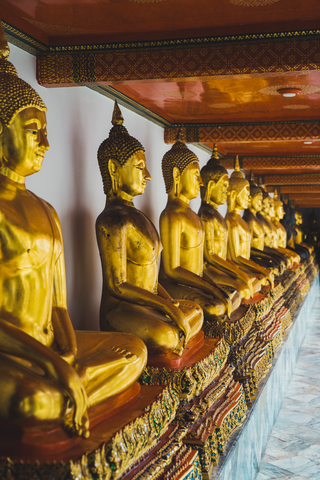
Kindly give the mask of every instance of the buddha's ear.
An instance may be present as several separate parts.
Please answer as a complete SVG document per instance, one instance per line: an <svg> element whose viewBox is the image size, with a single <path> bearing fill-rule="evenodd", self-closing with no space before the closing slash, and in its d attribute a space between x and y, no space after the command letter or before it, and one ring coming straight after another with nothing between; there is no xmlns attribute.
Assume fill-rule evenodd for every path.
<svg viewBox="0 0 320 480"><path fill-rule="evenodd" d="M233 201L235 201L237 197L237 193L236 190L231 190L229 196L230 194L230 199Z"/></svg>
<svg viewBox="0 0 320 480"><path fill-rule="evenodd" d="M108 162L108 168L110 176L113 177L115 174L118 168L118 162L115 161L111 159L109 159Z"/></svg>
<svg viewBox="0 0 320 480"><path fill-rule="evenodd" d="M175 181L179 180L181 174L180 173L179 169L176 167L174 167L173 170L173 178Z"/></svg>
<svg viewBox="0 0 320 480"><path fill-rule="evenodd" d="M4 167L3 166L3 162L2 158L3 154L2 141L3 141L2 137L3 139L2 133L3 135L3 124L0 118L0 168Z"/></svg>

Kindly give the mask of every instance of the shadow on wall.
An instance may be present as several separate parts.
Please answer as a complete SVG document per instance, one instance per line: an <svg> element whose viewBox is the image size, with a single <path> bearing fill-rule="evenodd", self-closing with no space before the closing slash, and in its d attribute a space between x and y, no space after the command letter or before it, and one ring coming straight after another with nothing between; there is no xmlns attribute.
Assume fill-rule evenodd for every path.
<svg viewBox="0 0 320 480"><path fill-rule="evenodd" d="M68 303L71 307L69 311L74 328L81 330L99 330L99 302L96 301L96 289L99 288L96 283L96 261L95 254L97 250L97 244L95 234L95 219L91 212L83 208L73 209L63 220L69 225L69 241L72 247L68 249L68 258L67 265L70 278L69 287L70 296Z"/></svg>
<svg viewBox="0 0 320 480"><path fill-rule="evenodd" d="M72 126L71 138L73 146L72 150L73 190L74 195L71 210L62 218L68 229L68 234L66 248L66 261L68 285L68 303L71 307L69 311L73 326L80 330L99 330L99 311L100 303L97 299L97 288L101 292L101 286L96 284L99 277L97 270L98 256L98 250L95 233L95 217L86 205L87 199L85 198L86 172L85 168L86 160L85 138L80 133L84 130L78 126L81 121L81 112L78 112L78 124Z"/></svg>

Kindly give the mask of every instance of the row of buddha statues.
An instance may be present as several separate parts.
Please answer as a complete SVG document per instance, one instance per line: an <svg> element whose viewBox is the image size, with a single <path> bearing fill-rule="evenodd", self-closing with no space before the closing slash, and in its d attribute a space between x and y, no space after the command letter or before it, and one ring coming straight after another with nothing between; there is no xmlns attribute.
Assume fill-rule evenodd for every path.
<svg viewBox="0 0 320 480"><path fill-rule="evenodd" d="M88 411L108 399L124 391L138 379L147 363L148 355L182 355L188 344L203 329L203 324L225 319L231 321L242 302L250 300L263 289L273 288L277 277L286 270L301 261L301 255L312 255L312 247L303 243L301 238L287 246L287 232L281 221L284 214L282 201L276 194L272 200L263 188L244 178L237 162L229 180L227 169L222 166L214 149L212 156L201 170L197 156L190 151L180 136L162 160L162 170L168 202L160 217L160 235L146 215L133 206L134 197L143 194L150 177L147 167L144 146L127 132L119 106L115 103L110 134L101 144L98 151L98 160L107 204L95 223L103 274L103 285L100 312L100 332L74 331L67 309L64 257L61 227L57 214L51 205L26 189L25 178L40 170L45 154L49 147L46 122L46 107L38 93L19 77L14 67L8 60L9 51L6 44L1 48L0 69L0 252L1 258L0 281L0 416L3 432L17 428L47 428L58 423L72 435L88 438L89 434ZM190 207L189 202L201 192L201 206L197 215ZM226 219L219 213L218 207L226 202L228 207Z"/></svg>

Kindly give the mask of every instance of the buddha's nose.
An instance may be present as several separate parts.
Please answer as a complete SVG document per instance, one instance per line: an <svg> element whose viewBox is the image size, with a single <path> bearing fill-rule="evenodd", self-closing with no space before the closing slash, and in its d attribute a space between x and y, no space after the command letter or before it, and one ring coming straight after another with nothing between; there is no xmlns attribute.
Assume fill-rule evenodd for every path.
<svg viewBox="0 0 320 480"><path fill-rule="evenodd" d="M144 175L145 179L150 181L151 179L151 175L146 167L145 167L144 171Z"/></svg>
<svg viewBox="0 0 320 480"><path fill-rule="evenodd" d="M41 130L39 131L40 135L40 140L39 144L47 150L49 149L49 143L47 137L47 135Z"/></svg>

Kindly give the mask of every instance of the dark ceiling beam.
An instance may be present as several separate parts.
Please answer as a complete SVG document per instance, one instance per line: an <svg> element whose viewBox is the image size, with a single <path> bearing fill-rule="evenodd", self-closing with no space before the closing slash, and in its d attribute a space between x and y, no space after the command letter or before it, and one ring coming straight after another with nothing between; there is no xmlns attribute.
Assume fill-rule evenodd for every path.
<svg viewBox="0 0 320 480"><path fill-rule="evenodd" d="M220 45L214 38L191 39L155 42L139 42L124 44L106 44L53 47L54 53L46 53L39 56L37 62L37 79L40 85L49 87L60 86L90 85L100 83L104 85L129 84L130 82L177 81L209 80L216 77L232 77L244 75L264 77L277 76L282 73L292 75L317 73L320 68L320 36L308 37L295 36L282 38L280 33L279 38L264 38L260 40L258 34L254 39L246 40L246 36L233 38L223 37Z"/></svg>

